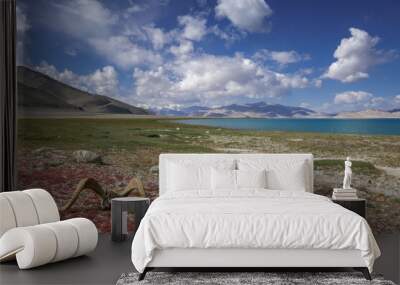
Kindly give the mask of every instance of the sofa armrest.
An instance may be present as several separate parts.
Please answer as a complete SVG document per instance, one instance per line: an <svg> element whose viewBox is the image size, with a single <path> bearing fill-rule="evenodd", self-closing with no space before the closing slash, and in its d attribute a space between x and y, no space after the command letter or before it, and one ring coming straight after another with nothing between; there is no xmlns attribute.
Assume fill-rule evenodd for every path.
<svg viewBox="0 0 400 285"><path fill-rule="evenodd" d="M96 227L90 220L83 218L76 218L58 222L25 227L20 227L11 229L4 234L0 239L0 261L10 260L15 257L20 269L26 269L39 266L45 264L83 255L93 251L96 247L98 239L98 233Z"/></svg>

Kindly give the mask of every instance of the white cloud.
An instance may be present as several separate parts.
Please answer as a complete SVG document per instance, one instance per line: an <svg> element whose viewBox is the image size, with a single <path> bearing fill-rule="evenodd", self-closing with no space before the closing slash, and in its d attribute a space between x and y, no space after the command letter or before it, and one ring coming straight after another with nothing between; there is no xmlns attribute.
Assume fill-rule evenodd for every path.
<svg viewBox="0 0 400 285"><path fill-rule="evenodd" d="M280 64L286 65L287 64L294 63L299 61L303 58L297 52L293 51L271 51L270 56L270 58Z"/></svg>
<svg viewBox="0 0 400 285"><path fill-rule="evenodd" d="M100 55L105 57L112 64L122 68L130 68L137 65L147 65L158 64L162 61L161 56L151 50L140 45L139 41L149 40L156 49L162 48L168 40L168 38L161 29L150 26L142 27L130 20L131 25L128 30L122 28L128 21L121 22L123 13L122 11L118 12L108 9L99 0L72 0L70 1L56 1L51 3L52 10L47 16L46 20L53 24L51 27L82 41ZM134 11L139 7L131 6Z"/></svg>
<svg viewBox="0 0 400 285"><path fill-rule="evenodd" d="M240 85L251 80L253 76L257 74L257 65L252 61L239 57L220 57L209 55L203 55L203 56L190 59L183 64L175 65L175 71L182 79L177 86L180 91L187 92L212 92L216 90L230 92L234 90L229 87L233 84Z"/></svg>
<svg viewBox="0 0 400 285"><path fill-rule="evenodd" d="M139 5L141 4L136 4L132 3L125 11L123 15L124 15L125 18L127 18L131 17L132 14L137 14L135 13L143 12L149 8L149 6L145 4Z"/></svg>
<svg viewBox="0 0 400 285"><path fill-rule="evenodd" d="M171 35L164 32L162 29L151 26L146 26L148 27L144 27L144 29L153 46L155 50L162 49L171 39Z"/></svg>
<svg viewBox="0 0 400 285"><path fill-rule="evenodd" d="M337 94L336 95L334 101L335 104L351 104L365 102L373 98L373 94L363 91L347 91Z"/></svg>
<svg viewBox="0 0 400 285"><path fill-rule="evenodd" d="M51 65L46 62L42 62L40 65L35 67L36 70L64 83L72 86L76 88L96 94L102 95L106 95L112 97L118 97L118 86L119 82L117 73L113 66L106 66L100 69L95 70L94 72L86 75L79 75L67 69L63 71L58 71L54 65Z"/></svg>
<svg viewBox="0 0 400 285"><path fill-rule="evenodd" d="M101 69L97 69L96 71L88 75L84 76L85 81L88 86L88 90L93 90L97 94L112 96L117 95L118 84L117 73L114 68L115 67L110 66L106 66Z"/></svg>
<svg viewBox="0 0 400 285"><path fill-rule="evenodd" d="M322 87L322 80L320 79L314 79L313 82L315 87L320 88Z"/></svg>
<svg viewBox="0 0 400 285"><path fill-rule="evenodd" d="M311 104L306 102L302 102L299 106L303 108L310 108L313 106Z"/></svg>
<svg viewBox="0 0 400 285"><path fill-rule="evenodd" d="M225 29L221 29L218 25L214 25L209 29L211 33L212 33L216 36L225 41L229 44L239 40L245 36L245 33L239 32L238 31L231 27L226 27Z"/></svg>
<svg viewBox="0 0 400 285"><path fill-rule="evenodd" d="M174 83L170 80L168 75L166 71L163 67L159 67L154 70L149 70L145 71L135 67L133 74L133 78L135 81L135 97L143 102L150 103L155 102L159 103L166 102L166 98L169 94L170 90Z"/></svg>
<svg viewBox="0 0 400 285"><path fill-rule="evenodd" d="M118 22L118 16L110 10L105 7L102 3L96 0L71 0L69 1L54 1L50 3L55 9L54 13L49 15L55 24L53 28L62 28L63 32L78 38L83 39L104 35L109 33L112 26Z"/></svg>
<svg viewBox="0 0 400 285"><path fill-rule="evenodd" d="M203 39L210 32L227 41L233 41L246 35L246 31L265 31L265 22L272 12L264 1L247 0L236 2L225 7L222 0L217 3L226 13L224 17L228 17L234 25L228 25L222 30L207 27L207 21L203 14L179 16L177 26L171 30L164 30L156 26L149 21L135 24L133 17L125 18L124 11L109 10L98 0L73 0L53 3L54 19L55 28L79 40L79 50L89 47L93 51L109 62L108 66L94 71L89 74L77 74L69 70L59 71L54 66L44 63L36 68L55 78L73 86L95 93L109 95L118 94L118 78L115 67L132 71L134 90L123 98L132 103L139 103L156 106L200 104L205 105L220 105L229 102L243 102L283 96L295 89L318 85L317 81L309 78L312 71L304 70L293 73L271 71L264 61L260 61L237 54L233 56L223 56L207 54L194 47L196 41ZM269 60L284 65L307 59L306 55L290 51L269 51ZM232 10L232 4L236 8L244 5L245 17L237 19ZM131 13L136 13L139 8L132 6ZM94 18L90 6L95 10L94 14L101 18ZM123 28L133 21L128 30ZM98 20L104 17L104 21Z"/></svg>
<svg viewBox="0 0 400 285"><path fill-rule="evenodd" d="M397 95L393 97L393 101L395 106L400 106L400 94L398 95Z"/></svg>
<svg viewBox="0 0 400 285"><path fill-rule="evenodd" d="M182 37L189 40L197 41L201 40L206 33L207 33L206 20L201 18L188 15L184 15L186 16L179 16L178 19L179 24L183 27Z"/></svg>
<svg viewBox="0 0 400 285"><path fill-rule="evenodd" d="M165 6L171 1L167 0L146 0L142 1L134 0L129 0L127 1L123 1L129 3L128 7L124 9L123 16L124 18L128 18L132 16L133 15L141 13L142 14L138 16L143 16L143 15L147 10L148 12L146 13L151 13L156 7Z"/></svg>
<svg viewBox="0 0 400 285"><path fill-rule="evenodd" d="M343 82L352 82L369 77L368 70L373 66L377 64L382 63L393 57L393 51L388 52L380 50L376 50L375 47L379 42L379 38L370 36L367 32L356 28L350 28L351 37L342 39L334 54L336 61L331 64L323 76L323 78L327 78L339 80Z"/></svg>
<svg viewBox="0 0 400 285"><path fill-rule="evenodd" d="M226 17L231 21L234 26L245 31L252 32L261 32L268 31L269 27L269 23L266 23L266 19L272 15L272 10L267 3L263 0L219 0L217 6L215 7L215 11L217 18L222 18Z"/></svg>
<svg viewBox="0 0 400 285"><path fill-rule="evenodd" d="M135 82L135 96L137 100L147 104L181 104L185 105L192 104L213 105L224 104L228 102L243 101L256 98L262 100L271 97L279 97L289 92L293 89L304 88L310 85L310 81L301 74L287 74L274 72L254 61L239 54L233 57L225 56L218 56L207 54L188 54L184 59L179 57L172 61L165 64L163 68L152 70L144 70L136 69L133 75Z"/></svg>
<svg viewBox="0 0 400 285"><path fill-rule="evenodd" d="M374 108L378 108L384 110L390 110L400 108L400 94L395 96L389 97L375 97L370 100L370 102L368 102L368 107Z"/></svg>
<svg viewBox="0 0 400 285"><path fill-rule="evenodd" d="M385 98L381 97L374 97L370 100L372 101L370 102L372 106L377 106L385 102L386 100Z"/></svg>
<svg viewBox="0 0 400 285"><path fill-rule="evenodd" d="M171 53L178 57L182 57L186 56L191 53L192 53L194 49L193 44L191 41L188 41L184 40L180 42L178 46L171 46L169 50L170 50Z"/></svg>
<svg viewBox="0 0 400 285"><path fill-rule="evenodd" d="M329 107L333 110L344 111L355 111L368 109L383 110L390 110L400 105L400 96L398 97L398 101L396 101L396 96L392 97L388 97L376 96L368 92L362 91L347 91L335 95L334 103Z"/></svg>
<svg viewBox="0 0 400 285"><path fill-rule="evenodd" d="M145 49L130 41L128 37L124 36L114 36L109 38L97 38L89 39L89 43L96 49L98 53L104 56L109 60L120 67L127 68L142 64L159 64L163 61L160 55L153 52L151 50Z"/></svg>
<svg viewBox="0 0 400 285"><path fill-rule="evenodd" d="M31 27L31 26L26 15L25 7L17 5L16 8L17 33L17 38L16 57L16 61L18 65L23 64L24 62L24 53L25 47L24 43L26 39L26 33Z"/></svg>
<svg viewBox="0 0 400 285"><path fill-rule="evenodd" d="M301 54L293 50L287 51L273 51L265 49L263 49L256 52L253 57L257 60L268 60L273 61L277 63L282 66L301 61L308 60L310 59L310 56L306 54Z"/></svg>
<svg viewBox="0 0 400 285"><path fill-rule="evenodd" d="M16 12L17 28L17 32L19 33L23 33L30 29L30 27L31 27L29 23L25 12L24 9L17 5L16 8Z"/></svg>

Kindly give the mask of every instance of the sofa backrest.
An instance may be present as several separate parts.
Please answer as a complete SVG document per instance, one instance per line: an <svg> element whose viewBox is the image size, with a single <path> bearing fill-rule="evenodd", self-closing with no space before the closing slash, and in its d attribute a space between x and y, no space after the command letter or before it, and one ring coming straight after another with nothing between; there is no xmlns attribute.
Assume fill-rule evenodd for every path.
<svg viewBox="0 0 400 285"><path fill-rule="evenodd" d="M193 165L200 166L209 165L211 166L224 164L225 165L233 165L236 169L242 165L251 165L253 161L255 165L258 163L266 166L266 168L273 167L277 165L287 166L295 165L299 163L304 163L304 167L300 169L304 172L305 187L304 191L313 192L313 154L176 154L171 153L167 154L161 154L159 158L159 195L165 194L168 190L168 165L172 165L169 163L184 164L188 166ZM285 179L284 174L282 177L277 179Z"/></svg>
<svg viewBox="0 0 400 285"><path fill-rule="evenodd" d="M19 227L29 226L59 221L60 218L57 206L51 195L46 191L42 189L28 189L30 190L5 192L0 193L0 237L7 231L12 228Z"/></svg>

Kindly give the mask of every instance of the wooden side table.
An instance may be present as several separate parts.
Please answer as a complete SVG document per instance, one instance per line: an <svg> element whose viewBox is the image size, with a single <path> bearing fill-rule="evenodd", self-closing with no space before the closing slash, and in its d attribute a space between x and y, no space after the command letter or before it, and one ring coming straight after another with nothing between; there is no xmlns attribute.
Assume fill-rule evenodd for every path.
<svg viewBox="0 0 400 285"><path fill-rule="evenodd" d="M150 204L150 198L134 197L122 197L120 198L115 198L111 200L111 237L112 241L122 241L126 239L128 235L128 228L127 224L128 218L128 213L134 213L135 219L136 227L133 233L134 235L138 227L148 208Z"/></svg>
<svg viewBox="0 0 400 285"><path fill-rule="evenodd" d="M356 213L364 218L366 218L366 201L365 199L361 199L357 198L359 199L349 200L344 200L332 199L333 202L338 204L347 209L352 211Z"/></svg>

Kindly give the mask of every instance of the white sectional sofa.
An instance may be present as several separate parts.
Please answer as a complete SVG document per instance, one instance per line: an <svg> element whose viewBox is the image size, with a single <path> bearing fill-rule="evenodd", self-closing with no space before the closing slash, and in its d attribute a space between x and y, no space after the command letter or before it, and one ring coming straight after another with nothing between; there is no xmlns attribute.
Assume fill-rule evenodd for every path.
<svg viewBox="0 0 400 285"><path fill-rule="evenodd" d="M31 190L7 192L0 193L0 262L16 259L20 269L27 269L43 265L48 263L55 262L82 255L93 251L96 247L98 239L98 233L96 227L90 220L83 218L77 218L61 221L56 204L51 195L46 191L42 189L29 189Z"/></svg>

